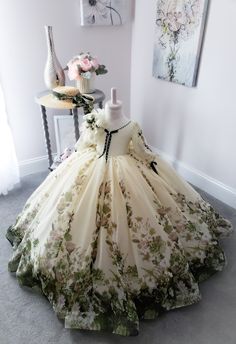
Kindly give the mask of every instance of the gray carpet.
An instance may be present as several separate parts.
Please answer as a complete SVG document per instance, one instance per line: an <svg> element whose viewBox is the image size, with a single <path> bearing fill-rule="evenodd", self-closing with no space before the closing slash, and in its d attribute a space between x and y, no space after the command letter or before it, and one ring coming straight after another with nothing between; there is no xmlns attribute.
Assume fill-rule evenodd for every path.
<svg viewBox="0 0 236 344"><path fill-rule="evenodd" d="M5 197L0 197L0 288L0 344L44 344L51 343L64 344L79 343L83 344L91 343L104 344L108 343L187 344L236 344L236 237L235 233L229 238L223 240L222 245L228 258L228 264L224 271L216 274L206 281L200 284L202 300L197 304L167 312L158 319L150 321L140 321L140 334L136 337L125 337L100 332L71 330L65 329L62 321L58 320L47 299L29 288L19 286L14 276L7 271L7 263L13 249L5 238L5 229L14 222L16 215L20 212L27 198L45 177L46 173L25 177L20 188L11 192ZM233 222L236 228L236 211L207 195L201 192L204 198L208 199L215 208L227 218Z"/></svg>

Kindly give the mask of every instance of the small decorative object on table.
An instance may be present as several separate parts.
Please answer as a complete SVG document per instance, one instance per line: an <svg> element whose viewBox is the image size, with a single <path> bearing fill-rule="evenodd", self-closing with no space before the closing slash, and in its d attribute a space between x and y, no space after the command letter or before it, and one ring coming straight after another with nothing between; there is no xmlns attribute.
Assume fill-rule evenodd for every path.
<svg viewBox="0 0 236 344"><path fill-rule="evenodd" d="M54 45L52 31L52 26L45 26L45 28L47 43L48 55L45 67L44 74L44 79L46 86L48 89L52 89L55 87L60 86L64 86L65 84L65 76L64 71L59 62L56 55Z"/></svg>
<svg viewBox="0 0 236 344"><path fill-rule="evenodd" d="M89 53L81 53L70 60L67 65L68 67L68 76L70 80L76 80L76 86L82 94L86 93L89 94L95 92L94 84L95 76L105 74L108 72L105 66L99 63L96 57L94 57Z"/></svg>

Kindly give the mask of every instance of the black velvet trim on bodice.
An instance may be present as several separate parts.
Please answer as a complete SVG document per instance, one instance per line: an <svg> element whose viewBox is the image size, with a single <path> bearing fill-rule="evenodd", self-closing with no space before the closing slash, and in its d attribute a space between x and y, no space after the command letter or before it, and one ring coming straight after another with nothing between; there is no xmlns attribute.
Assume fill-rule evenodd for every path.
<svg viewBox="0 0 236 344"><path fill-rule="evenodd" d="M123 126L115 130L109 131L108 129L104 128L104 130L106 133L105 141L104 146L104 147L102 154L98 157L100 158L105 155L106 162L107 162L109 153L110 146L112 138L112 135L118 133L119 131L120 130L124 128L132 122L130 121Z"/></svg>

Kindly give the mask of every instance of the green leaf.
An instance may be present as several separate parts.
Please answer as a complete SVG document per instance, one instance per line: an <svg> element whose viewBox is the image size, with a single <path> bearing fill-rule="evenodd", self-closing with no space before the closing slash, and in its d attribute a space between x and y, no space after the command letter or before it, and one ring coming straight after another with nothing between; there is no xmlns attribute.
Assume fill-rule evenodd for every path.
<svg viewBox="0 0 236 344"><path fill-rule="evenodd" d="M67 232L64 237L66 241L71 241L72 239L72 237L70 233L68 232Z"/></svg>
<svg viewBox="0 0 236 344"><path fill-rule="evenodd" d="M154 230L156 229L152 228L149 230L150 235L154 235L156 231Z"/></svg>
<svg viewBox="0 0 236 344"><path fill-rule="evenodd" d="M35 239L33 242L33 246L36 247L38 245L39 241L39 239Z"/></svg>
<svg viewBox="0 0 236 344"><path fill-rule="evenodd" d="M104 214L106 214L110 212L110 208L105 204L104 203L103 210Z"/></svg>
<svg viewBox="0 0 236 344"><path fill-rule="evenodd" d="M135 219L139 222L141 222L143 218L141 217L135 217Z"/></svg>
<svg viewBox="0 0 236 344"><path fill-rule="evenodd" d="M164 226L164 228L165 232L169 234L170 233L171 233L173 228L172 227L172 226L166 223Z"/></svg>
<svg viewBox="0 0 236 344"><path fill-rule="evenodd" d="M102 74L106 74L108 71L105 66L106 65L99 65L99 66L96 71L96 75Z"/></svg>

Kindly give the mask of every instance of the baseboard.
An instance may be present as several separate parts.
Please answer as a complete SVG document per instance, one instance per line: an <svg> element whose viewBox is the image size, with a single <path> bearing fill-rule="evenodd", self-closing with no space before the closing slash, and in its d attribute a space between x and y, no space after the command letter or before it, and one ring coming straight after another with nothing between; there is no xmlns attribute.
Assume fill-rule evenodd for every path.
<svg viewBox="0 0 236 344"><path fill-rule="evenodd" d="M236 208L236 189L233 188L211 177L200 171L195 169L188 165L180 161L179 161L165 153L154 147L151 147L153 151L160 155L164 159L170 163L178 172L183 178L192 184L208 193L212 196L218 199L231 207Z"/></svg>
<svg viewBox="0 0 236 344"><path fill-rule="evenodd" d="M40 172L47 171L48 169L48 159L47 155L43 156L40 156L35 158L24 160L19 162L20 176L23 177L32 174ZM53 158L55 155L56 154L53 154Z"/></svg>

